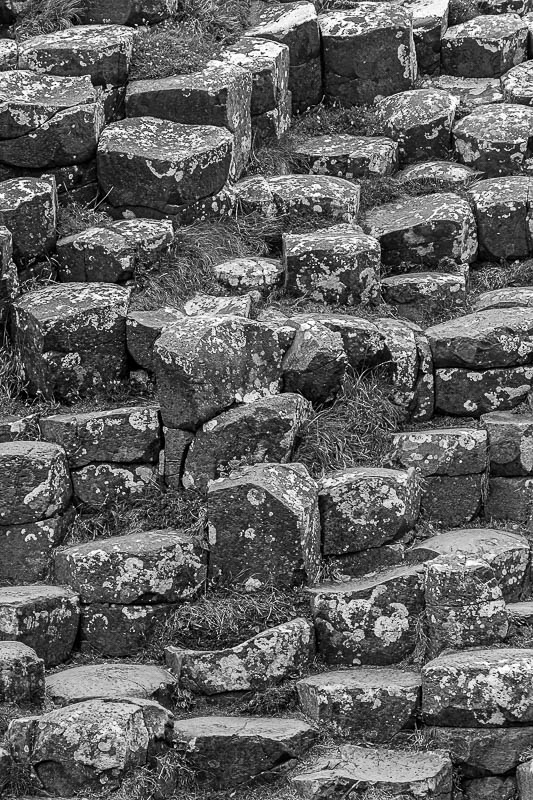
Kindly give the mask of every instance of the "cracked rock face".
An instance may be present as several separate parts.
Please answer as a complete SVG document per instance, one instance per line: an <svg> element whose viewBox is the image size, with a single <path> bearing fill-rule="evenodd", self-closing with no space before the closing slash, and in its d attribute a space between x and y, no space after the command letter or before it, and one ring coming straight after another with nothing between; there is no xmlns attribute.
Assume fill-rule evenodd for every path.
<svg viewBox="0 0 533 800"><path fill-rule="evenodd" d="M507 412L494 412L483 416L481 420L486 430L488 439L488 452L491 475L509 477L531 475L533 471L533 420L528 416L521 416Z"/></svg>
<svg viewBox="0 0 533 800"><path fill-rule="evenodd" d="M139 367L152 371L154 367L153 351L155 343L165 328L170 326L179 321L183 316L182 312L175 308L165 307L147 311L132 311L128 313L126 324L127 350Z"/></svg>
<svg viewBox="0 0 533 800"><path fill-rule="evenodd" d="M271 40L257 37L245 36L236 43L228 47L220 56L227 62L244 68L252 73L251 117L267 113L277 108L288 92L290 61L290 51L287 45Z"/></svg>
<svg viewBox="0 0 533 800"><path fill-rule="evenodd" d="M391 460L394 465L407 469L411 467L420 471L425 477L435 475L456 476L484 472L487 466L487 432L481 429L460 427L454 428L433 428L422 431L408 431L393 434Z"/></svg>
<svg viewBox="0 0 533 800"><path fill-rule="evenodd" d="M527 27L517 14L480 15L466 22L448 28L442 39L441 60L444 71L449 75L471 78L498 77L526 59Z"/></svg>
<svg viewBox="0 0 533 800"><path fill-rule="evenodd" d="M488 176L509 175L519 171L528 164L532 156L530 142L533 129L533 109L513 103L503 103L494 105L481 106L455 124L453 130L454 148L459 161Z"/></svg>
<svg viewBox="0 0 533 800"><path fill-rule="evenodd" d="M12 703L21 705L30 704L41 704L44 698L45 679L44 674L44 661L38 657L34 650L21 642L13 641L0 641L0 702L5 703Z"/></svg>
<svg viewBox="0 0 533 800"><path fill-rule="evenodd" d="M12 236L13 254L16 263L22 266L53 250L56 240L56 231L58 208L56 184L54 179L26 178L18 178L0 182L0 224L9 230Z"/></svg>
<svg viewBox="0 0 533 800"><path fill-rule="evenodd" d="M341 335L314 318L306 317L295 317L287 321L287 325L296 331L291 343L283 358L282 364L284 392L300 393L308 400L315 403L322 403L334 398L339 390L346 370L347 360Z"/></svg>
<svg viewBox="0 0 533 800"><path fill-rule="evenodd" d="M105 657L118 658L127 658L146 649L155 628L165 624L176 606L167 603L150 605L105 603L91 603L81 607L80 632L80 647L82 651L96 652Z"/></svg>
<svg viewBox="0 0 533 800"><path fill-rule="evenodd" d="M477 182L468 192L473 204L477 224L480 255L490 260L527 258L531 251L531 230L533 226L533 218L530 197L533 187L533 181L525 176L491 178Z"/></svg>

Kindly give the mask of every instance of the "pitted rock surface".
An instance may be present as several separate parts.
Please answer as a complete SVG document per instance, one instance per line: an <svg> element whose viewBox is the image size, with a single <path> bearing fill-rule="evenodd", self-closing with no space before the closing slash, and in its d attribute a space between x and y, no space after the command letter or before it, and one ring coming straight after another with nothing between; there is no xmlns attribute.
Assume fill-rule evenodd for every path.
<svg viewBox="0 0 533 800"><path fill-rule="evenodd" d="M357 371L362 371L391 360L391 355L387 347L384 334L380 329L379 325L367 319L349 315L336 315L329 313L314 313L305 317L313 319L341 336L349 367ZM304 319L303 315L297 315L293 319Z"/></svg>
<svg viewBox="0 0 533 800"><path fill-rule="evenodd" d="M280 262L270 258L250 257L242 257L215 265L213 269L218 282L232 291L241 293L256 290L268 293L282 282L284 275L284 268Z"/></svg>
<svg viewBox="0 0 533 800"><path fill-rule="evenodd" d="M324 175L281 175L268 179L268 189L278 213L311 213L333 219L340 222L350 222L354 220L359 210L360 186L342 178Z"/></svg>
<svg viewBox="0 0 533 800"><path fill-rule="evenodd" d="M234 315L251 318L256 305L258 301L258 295L252 291L239 297L234 297L209 295L201 293L197 293L190 298L183 306L184 313L188 316L200 316L208 314L219 315Z"/></svg>
<svg viewBox="0 0 533 800"><path fill-rule="evenodd" d="M80 634L80 647L82 652L97 653L105 657L116 658L130 658L134 654L144 651L154 632L168 621L176 606L168 603L148 605L134 604L130 605L99 603L92 603L81 607Z"/></svg>
<svg viewBox="0 0 533 800"><path fill-rule="evenodd" d="M326 97L345 105L372 103L379 94L385 96L411 88L417 73L416 57L413 36L412 16L407 10L393 3L373 3L361 2L352 9L333 11L322 14L319 18L324 69L324 89Z"/></svg>
<svg viewBox="0 0 533 800"><path fill-rule="evenodd" d="M287 325L293 328L296 332L291 344L282 359L283 391L299 393L311 402L320 404L334 398L339 390L346 370L347 360L341 335L315 319L305 316L303 318L295 317L287 321Z"/></svg>
<svg viewBox="0 0 533 800"><path fill-rule="evenodd" d="M136 495L142 495L157 485L159 475L157 466L152 463L145 464L105 462L87 465L71 471L71 475L73 486L73 493L77 501L94 510L101 510L107 506Z"/></svg>
<svg viewBox="0 0 533 800"><path fill-rule="evenodd" d="M491 14L479 16L463 23L448 28L442 39L441 60L443 71L450 75L471 78L498 77L526 59L527 27L517 14Z"/></svg>
<svg viewBox="0 0 533 800"><path fill-rule="evenodd" d="M528 106L533 105L533 72L531 63L527 61L509 70L501 79L501 84L505 102L512 103L516 103Z"/></svg>
<svg viewBox="0 0 533 800"><path fill-rule="evenodd" d="M289 47L285 44L260 37L245 36L222 52L222 57L226 62L242 67L252 73L251 113L254 116L265 114L276 109L285 98L288 91L290 60L290 54Z"/></svg>
<svg viewBox="0 0 533 800"><path fill-rule="evenodd" d="M2 553L2 559L0 563L0 585L25 584L41 581L48 577L55 548L61 544L74 518L74 510L71 506L63 515L57 515L40 521L14 525L0 525L0 549Z"/></svg>
<svg viewBox="0 0 533 800"><path fill-rule="evenodd" d="M237 581L252 589L273 581L282 585L290 585L307 580L311 584L317 579L320 556L320 528L317 487L304 465L262 464L237 470L227 478L221 478L210 483L208 489L208 522L211 574Z"/></svg>
<svg viewBox="0 0 533 800"><path fill-rule="evenodd" d="M390 305L396 306L399 316L415 321L425 314L430 316L438 312L443 306L453 308L460 313L464 308L466 297L466 281L464 275L434 272L414 272L403 275L394 275L382 279L381 284L383 300Z"/></svg>
<svg viewBox="0 0 533 800"><path fill-rule="evenodd" d="M56 581L69 585L78 592L83 603L113 603L134 604L166 602L177 602L193 596L202 585L206 576L205 550L198 538L171 529L167 529L107 538L65 548L56 554L54 572Z"/></svg>
<svg viewBox="0 0 533 800"><path fill-rule="evenodd" d="M454 148L459 161L488 176L507 175L515 173L528 166L531 157L530 142L533 130L533 109L512 103L503 103L494 105L481 106L455 124L453 130Z"/></svg>
<svg viewBox="0 0 533 800"><path fill-rule="evenodd" d="M492 476L523 476L533 474L533 417L529 415L519 415L508 412L495 412L482 416L481 421L487 431L488 445L488 453L490 464L490 472Z"/></svg>
<svg viewBox="0 0 533 800"><path fill-rule="evenodd" d="M489 773L502 775L516 768L521 761L522 754L529 745L530 738L533 733L533 728L526 726L510 728L470 728L438 727L434 726L432 730L432 741L434 746L449 751L453 762L459 766L465 774L474 774Z"/></svg>
<svg viewBox="0 0 533 800"><path fill-rule="evenodd" d="M339 671L330 671L307 677L296 683L300 705L305 715L317 723L326 723L333 731L348 734L362 735L371 741L386 742L412 721L419 705L421 680L416 672L392 668L377 668L362 667L354 669Z"/></svg>
<svg viewBox="0 0 533 800"><path fill-rule="evenodd" d="M397 175L397 179L403 183L415 180L426 180L437 185L439 189L455 191L466 187L473 182L478 177L478 173L466 166L448 161L425 161L418 164L413 164L402 169Z"/></svg>
<svg viewBox="0 0 533 800"><path fill-rule="evenodd" d="M487 467L487 432L482 429L462 427L443 427L417 431L417 430L394 433L392 437L392 450L390 458L393 465L404 469L415 468L425 477L434 475L457 476L484 472Z"/></svg>
<svg viewBox="0 0 533 800"><path fill-rule="evenodd" d="M130 355L140 367L153 371L154 366L153 357L154 344L165 328L179 322L183 315L179 310L173 307L165 307L146 311L132 311L128 313L126 324L127 349Z"/></svg>
<svg viewBox="0 0 533 800"><path fill-rule="evenodd" d="M348 134L334 134L306 138L296 142L291 156L295 163L298 171L319 174L325 174L348 179L390 175L396 171L398 160L398 144L385 136L355 136Z"/></svg>
<svg viewBox="0 0 533 800"><path fill-rule="evenodd" d="M481 311L492 308L499 308L523 306L533 306L533 289L530 287L512 287L492 290L482 293L474 300L473 307L475 311Z"/></svg>
<svg viewBox="0 0 533 800"><path fill-rule="evenodd" d="M471 78L441 74L439 77L422 78L421 83L424 88L434 88L446 91L453 95L457 98L464 109L470 110L480 105L485 105L493 103L500 103L504 100L499 78Z"/></svg>
<svg viewBox="0 0 533 800"><path fill-rule="evenodd" d="M68 659L73 648L77 633L80 614L78 596L69 588L58 586L36 585L0 587L0 641L18 641L33 649L44 662L47 668L58 664Z"/></svg>
<svg viewBox="0 0 533 800"><path fill-rule="evenodd" d="M439 71L440 63L441 40L448 26L449 0L406 0L403 7L412 14L413 26L413 33L419 72L432 74Z"/></svg>
<svg viewBox="0 0 533 800"><path fill-rule="evenodd" d="M455 476L439 475L429 476L425 479L424 488L421 504L421 514L428 519L442 527L456 527L464 525L472 521L481 512L486 492L486 473L475 473L464 475ZM453 504L449 501L453 496Z"/></svg>
<svg viewBox="0 0 533 800"><path fill-rule="evenodd" d="M82 27L76 26L52 33L33 37L20 44L18 67L40 73L61 76L76 76L89 75L94 85L124 84L127 80L133 49L134 31L121 25L87 25Z"/></svg>
<svg viewBox="0 0 533 800"><path fill-rule="evenodd" d="M504 520L519 524L527 530L531 529L533 514L533 505L532 500L533 480L528 477L498 477L489 478L488 492L485 502L485 519L499 521Z"/></svg>
<svg viewBox="0 0 533 800"><path fill-rule="evenodd" d="M440 413L453 415L478 417L482 414L498 410L512 409L523 401L528 395L533 377L533 367L515 367L478 370L456 368L435 369L435 410Z"/></svg>
<svg viewBox="0 0 533 800"><path fill-rule="evenodd" d="M37 656L34 650L21 642L13 641L0 641L0 702L23 705L28 704L41 704L44 699L45 677L43 660Z"/></svg>
<svg viewBox="0 0 533 800"><path fill-rule="evenodd" d="M427 339L420 328L412 322L390 318L379 318L376 322L385 336L385 343L390 353L391 371L390 379L392 386L391 400L397 408L401 418L422 421L432 418L435 400L434 393L433 363Z"/></svg>
<svg viewBox="0 0 533 800"><path fill-rule="evenodd" d="M522 176L488 178L478 182L471 187L469 194L473 205L477 223L480 256L490 260L527 258L532 251L531 230L533 226L532 206L530 196L533 189L533 181L528 177Z"/></svg>
<svg viewBox="0 0 533 800"><path fill-rule="evenodd" d="M272 139L280 140L289 131L291 126L293 106L292 105L292 92L288 91L280 100L276 108L258 115L252 116L252 137L255 144L257 145L265 143Z"/></svg>
<svg viewBox="0 0 533 800"><path fill-rule="evenodd" d="M22 265L52 251L56 243L57 205L57 193L54 179L19 178L0 182L0 224L9 230L13 239L13 254L17 263Z"/></svg>
<svg viewBox="0 0 533 800"><path fill-rule="evenodd" d="M122 663L93 664L60 670L46 677L46 695L56 705L64 706L98 698L139 698L158 701L164 705L169 702L169 697L175 685L175 679L165 670L154 665Z"/></svg>
<svg viewBox="0 0 533 800"><path fill-rule="evenodd" d="M281 682L286 678L300 674L309 668L315 651L315 635L313 626L308 620L298 618L260 633L244 642L231 648L208 651L190 650L172 646L165 648L166 663L182 688L209 696L232 691L262 691Z"/></svg>

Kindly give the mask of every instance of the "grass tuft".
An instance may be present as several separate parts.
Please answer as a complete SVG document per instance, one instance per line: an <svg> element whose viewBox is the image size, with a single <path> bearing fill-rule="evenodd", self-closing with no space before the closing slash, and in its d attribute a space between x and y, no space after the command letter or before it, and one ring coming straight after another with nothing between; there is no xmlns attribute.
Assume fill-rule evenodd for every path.
<svg viewBox="0 0 533 800"><path fill-rule="evenodd" d="M0 414L5 415L15 414L20 407L21 397L24 393L27 383L24 368L19 356L10 344L7 343L0 347Z"/></svg>
<svg viewBox="0 0 533 800"><path fill-rule="evenodd" d="M18 15L15 27L15 35L18 41L23 41L34 36L51 33L68 28L79 22L84 10L83 0L34 0L28 4L23 6L21 11Z"/></svg>
<svg viewBox="0 0 533 800"><path fill-rule="evenodd" d="M78 202L73 201L60 208L58 227L58 238L65 237L92 227L105 227L114 221L111 216L107 213Z"/></svg>

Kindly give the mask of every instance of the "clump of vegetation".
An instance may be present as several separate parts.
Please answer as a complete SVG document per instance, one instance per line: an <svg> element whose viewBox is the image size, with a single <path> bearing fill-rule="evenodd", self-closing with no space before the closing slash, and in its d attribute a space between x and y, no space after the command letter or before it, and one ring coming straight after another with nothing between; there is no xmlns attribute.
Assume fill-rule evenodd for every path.
<svg viewBox="0 0 533 800"><path fill-rule="evenodd" d="M474 300L479 294L489 291L514 286L533 286L533 259L527 259L523 261L517 261L510 263L503 261L499 263L486 263L470 271L470 287L469 300Z"/></svg>
<svg viewBox="0 0 533 800"><path fill-rule="evenodd" d="M25 375L24 368L19 356L10 344L6 343L0 346L0 413L3 415L10 415L16 413L20 405L20 399L24 392L27 385L27 380Z"/></svg>
<svg viewBox="0 0 533 800"><path fill-rule="evenodd" d="M24 5L17 16L17 20L14 31L17 40L22 41L34 36L51 33L68 28L80 22L84 9L83 0L33 0L29 3Z"/></svg>
<svg viewBox="0 0 533 800"><path fill-rule="evenodd" d="M111 224L113 221L112 217L106 212L79 202L73 201L60 208L58 223L58 238L60 238L77 233L91 227L105 227Z"/></svg>
<svg viewBox="0 0 533 800"><path fill-rule="evenodd" d="M322 104L296 118L290 133L294 139L306 137L315 137L324 135L347 134L365 136L374 136L383 135L382 123L377 110L375 106L365 105L346 107L336 104L329 105Z"/></svg>

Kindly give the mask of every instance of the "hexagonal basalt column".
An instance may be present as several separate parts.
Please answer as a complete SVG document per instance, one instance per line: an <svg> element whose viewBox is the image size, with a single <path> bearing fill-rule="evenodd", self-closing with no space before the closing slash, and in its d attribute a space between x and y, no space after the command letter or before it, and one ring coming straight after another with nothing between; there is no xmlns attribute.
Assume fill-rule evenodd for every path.
<svg viewBox="0 0 533 800"><path fill-rule="evenodd" d="M533 105L533 63L528 61L511 68L501 79L501 85L505 101L511 103L516 103L529 106Z"/></svg>
<svg viewBox="0 0 533 800"><path fill-rule="evenodd" d="M473 204L477 222L479 247L481 257L496 261L503 259L510 260L527 258L533 248L531 238L533 223L532 204L533 180L525 176L493 178L479 181L470 189L469 194Z"/></svg>
<svg viewBox="0 0 533 800"><path fill-rule="evenodd" d="M389 175L397 171L398 149L397 143L386 137L377 137L355 136L348 134L334 134L332 135L314 136L295 143L291 157L294 162L295 171L330 175L347 179Z"/></svg>
<svg viewBox="0 0 533 800"><path fill-rule="evenodd" d="M0 224L8 229L12 235L13 253L16 262L21 266L52 251L55 245L58 205L55 179L19 178L0 182Z"/></svg>
<svg viewBox="0 0 533 800"><path fill-rule="evenodd" d="M441 60L443 71L451 75L466 77L499 77L511 68L525 60L528 30L526 25L516 13L480 16L449 28L442 38Z"/></svg>
<svg viewBox="0 0 533 800"><path fill-rule="evenodd" d="M438 71L440 63L441 40L446 31L448 24L449 0L406 0L403 7L412 14L413 22L413 33L418 67L421 72L432 74Z"/></svg>
<svg viewBox="0 0 533 800"><path fill-rule="evenodd" d="M509 175L517 172L527 166L533 155L532 143L533 129L533 109L517 104L507 104L481 106L455 124L453 131L454 148L460 161L488 176Z"/></svg>

